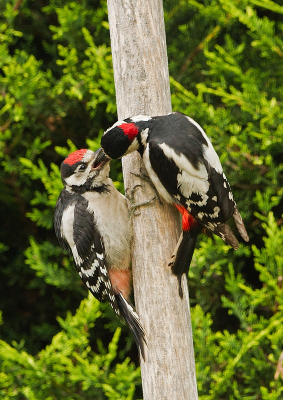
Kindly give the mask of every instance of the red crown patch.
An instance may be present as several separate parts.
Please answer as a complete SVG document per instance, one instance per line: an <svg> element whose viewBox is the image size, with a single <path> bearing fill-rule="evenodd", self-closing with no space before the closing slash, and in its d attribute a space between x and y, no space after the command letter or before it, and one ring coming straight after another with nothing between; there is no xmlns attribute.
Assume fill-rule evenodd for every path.
<svg viewBox="0 0 283 400"><path fill-rule="evenodd" d="M70 154L63 162L71 166L82 160L83 157L87 150L88 149L80 149Z"/></svg>

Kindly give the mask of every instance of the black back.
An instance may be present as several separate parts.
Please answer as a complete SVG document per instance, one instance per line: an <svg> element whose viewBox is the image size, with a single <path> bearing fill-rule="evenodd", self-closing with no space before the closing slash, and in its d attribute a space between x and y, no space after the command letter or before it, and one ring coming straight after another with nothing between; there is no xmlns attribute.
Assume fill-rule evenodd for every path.
<svg viewBox="0 0 283 400"><path fill-rule="evenodd" d="M212 167L208 163L204 157L204 149L208 144L206 139L198 128L194 124L190 122L186 116L180 113L174 113L166 116L154 117L149 123L149 131L147 141L149 145L149 156L152 167L163 185L170 194L186 208L190 203L191 213L196 219L199 212L208 214L202 218L202 223L213 222L225 222L233 213L235 204L233 199L229 199L230 186L224 175L219 173ZM208 173L209 189L207 193L208 199L205 205L200 206L194 203L203 201L201 195L197 193L192 193L190 197L186 198L183 194L181 189L178 185L178 175L181 171L172 159L165 156L163 151L159 145L164 143L175 150L173 151L178 155L183 154L197 171L200 169L200 164L204 165ZM219 215L217 219L209 217L217 205L220 209ZM217 203L211 199L217 196Z"/></svg>

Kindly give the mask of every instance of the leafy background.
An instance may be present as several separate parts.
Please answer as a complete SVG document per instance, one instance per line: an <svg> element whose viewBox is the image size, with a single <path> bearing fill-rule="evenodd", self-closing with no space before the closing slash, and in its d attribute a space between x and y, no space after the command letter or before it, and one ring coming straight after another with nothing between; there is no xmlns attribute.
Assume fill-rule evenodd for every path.
<svg viewBox="0 0 283 400"><path fill-rule="evenodd" d="M58 246L53 229L53 215L55 202L62 187L59 174L59 166L63 157L78 147L97 148L103 131L117 120L106 1L16 0L0 0L0 188L1 192L0 215L0 294L1 325L0 330L0 395L2 399L142 399L142 393L137 351L127 327L121 326L108 305L100 304L88 294L77 275L72 262ZM250 235L250 242L235 252L216 237L202 236L194 256L189 278L199 398L203 400L262 399L283 399L283 282L282 224L283 116L282 106L283 90L283 7L280 0L164 0L164 6L173 109L187 113L204 127L218 153ZM112 177L118 189L123 190L121 168L118 162L112 164Z"/></svg>

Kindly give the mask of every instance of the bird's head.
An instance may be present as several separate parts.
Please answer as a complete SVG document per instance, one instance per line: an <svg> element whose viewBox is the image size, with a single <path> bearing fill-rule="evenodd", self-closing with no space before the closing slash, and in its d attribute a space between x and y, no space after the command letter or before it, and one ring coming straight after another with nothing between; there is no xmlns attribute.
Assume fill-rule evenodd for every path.
<svg viewBox="0 0 283 400"><path fill-rule="evenodd" d="M112 159L116 159L128 154L136 150L139 150L144 143L145 142L144 137L148 130L148 124L152 117L140 115L134 117L125 119L125 120L116 122L112 127L106 130L101 140L101 146L104 152Z"/></svg>
<svg viewBox="0 0 283 400"><path fill-rule="evenodd" d="M101 187L109 175L110 166L109 164L110 158L99 148L95 153L92 150L82 149L76 151L67 156L61 165L60 172L61 170L61 178L64 185L73 191L81 193Z"/></svg>

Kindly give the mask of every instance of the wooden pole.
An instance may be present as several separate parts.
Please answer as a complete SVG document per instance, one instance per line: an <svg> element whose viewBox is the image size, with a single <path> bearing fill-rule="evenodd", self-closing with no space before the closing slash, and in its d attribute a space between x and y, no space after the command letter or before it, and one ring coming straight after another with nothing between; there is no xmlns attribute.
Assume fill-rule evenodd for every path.
<svg viewBox="0 0 283 400"><path fill-rule="evenodd" d="M194 400L198 398L197 392L189 301L186 279L183 276L184 299L180 300L176 276L172 275L168 263L180 233L180 219L176 210L155 200L148 206L139 207L140 214L133 217L134 242L133 247L133 280L136 308L147 332L148 346L145 350L145 361L141 360L141 365L144 400ZM108 8L118 116L119 120L139 114L150 115L163 115L171 112L171 106L168 67L162 0L108 0ZM125 185L129 194L134 185L141 184L135 191L135 203L154 197L154 192L148 183L134 176L130 172L139 173L142 163L140 156L136 153L122 159Z"/></svg>

